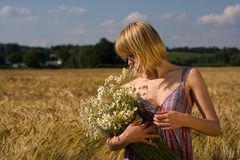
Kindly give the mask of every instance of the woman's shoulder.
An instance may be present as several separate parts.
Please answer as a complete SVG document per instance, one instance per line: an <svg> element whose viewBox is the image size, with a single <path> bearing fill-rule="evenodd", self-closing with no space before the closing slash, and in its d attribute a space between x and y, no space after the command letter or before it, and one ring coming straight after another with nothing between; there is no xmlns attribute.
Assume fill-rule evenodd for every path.
<svg viewBox="0 0 240 160"><path fill-rule="evenodd" d="M136 89L137 90L145 88L146 89L145 87L148 85L149 85L146 80L141 79L141 78L138 77L133 80L129 82L125 85L125 87L132 88Z"/></svg>
<svg viewBox="0 0 240 160"><path fill-rule="evenodd" d="M188 69L188 73L186 78L186 82L192 87L196 85L197 85L203 81L203 78L201 72L200 73L199 69L192 67Z"/></svg>
<svg viewBox="0 0 240 160"><path fill-rule="evenodd" d="M191 78L197 78L197 77L201 76L201 74L199 70L200 69L198 69L194 67L188 67L188 77Z"/></svg>
<svg viewBox="0 0 240 160"><path fill-rule="evenodd" d="M137 78L133 79L133 80L129 82L124 85L126 87L135 87L136 85L137 83L138 85L138 79Z"/></svg>

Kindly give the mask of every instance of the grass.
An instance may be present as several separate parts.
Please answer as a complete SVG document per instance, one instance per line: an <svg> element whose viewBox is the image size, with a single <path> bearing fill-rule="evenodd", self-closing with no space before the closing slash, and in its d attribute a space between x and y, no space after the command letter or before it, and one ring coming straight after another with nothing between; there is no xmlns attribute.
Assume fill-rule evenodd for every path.
<svg viewBox="0 0 240 160"><path fill-rule="evenodd" d="M111 74L114 75L121 73L121 69L89 69L69 70L0 70L0 160L10 160L21 159L26 160L30 159L43 160L49 159L56 160L93 159L117 159L122 157L124 151L116 152L112 152L104 150L104 142L90 143L84 135L82 126L78 124L78 102L82 99L95 94L99 85L103 83L104 79ZM219 137L211 137L192 131L194 155L196 160L204 159L208 160L217 159L221 160L226 159L235 159L240 158L240 116L239 118L240 110L240 68L199 68L208 86L209 92L221 122L222 132ZM195 106L193 108L193 115L201 116Z"/></svg>

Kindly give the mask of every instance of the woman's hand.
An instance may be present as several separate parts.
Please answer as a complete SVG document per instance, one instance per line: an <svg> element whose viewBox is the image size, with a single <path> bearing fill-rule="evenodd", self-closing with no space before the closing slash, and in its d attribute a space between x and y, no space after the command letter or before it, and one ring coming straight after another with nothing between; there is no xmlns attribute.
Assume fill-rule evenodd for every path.
<svg viewBox="0 0 240 160"><path fill-rule="evenodd" d="M131 123L122 134L120 138L123 137L124 137L125 141L126 146L127 145L131 143L135 143L142 142L152 146L157 147L157 145L150 140L147 139L152 138L160 138L160 135L158 135L150 134L150 133L155 127L153 125L149 126L149 123L146 123L138 125Z"/></svg>
<svg viewBox="0 0 240 160"><path fill-rule="evenodd" d="M183 125L181 119L183 113L182 113L175 111L161 111L159 112L158 112L154 115L153 122L155 125L161 127L161 129L165 130L178 128L183 127Z"/></svg>

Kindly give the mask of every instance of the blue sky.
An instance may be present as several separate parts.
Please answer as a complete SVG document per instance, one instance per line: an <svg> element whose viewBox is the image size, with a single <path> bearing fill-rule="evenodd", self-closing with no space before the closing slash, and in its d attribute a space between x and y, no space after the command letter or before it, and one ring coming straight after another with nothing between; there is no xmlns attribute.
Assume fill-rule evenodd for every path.
<svg viewBox="0 0 240 160"><path fill-rule="evenodd" d="M0 43L17 43L30 46L42 46L46 47L63 44L76 44L80 45L97 43L103 37L113 42L126 24L136 20L144 20L149 22L159 33L166 46L171 47L176 47L185 46L194 47L199 46L236 47L240 48L240 0L173 0L153 0L151 1L143 0L55 0L0 0Z"/></svg>

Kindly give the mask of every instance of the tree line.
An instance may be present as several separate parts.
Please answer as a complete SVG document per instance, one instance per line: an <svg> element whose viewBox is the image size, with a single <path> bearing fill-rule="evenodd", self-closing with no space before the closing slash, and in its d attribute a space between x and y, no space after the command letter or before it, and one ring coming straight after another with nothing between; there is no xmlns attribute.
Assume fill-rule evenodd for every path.
<svg viewBox="0 0 240 160"><path fill-rule="evenodd" d="M126 66L126 62L121 59L115 52L114 47L114 42L109 41L105 38L101 38L96 44L92 45L58 45L50 47L32 47L20 45L15 43L11 43L5 44L0 43L0 68L10 68L16 64L23 64L22 67L33 68L88 68L111 67L121 67ZM190 66L240 66L240 50L236 47L226 47L222 48L214 47L182 47L168 48L167 46L168 54L168 60L176 64ZM58 61L62 62L57 65L53 63L48 63L46 62Z"/></svg>

